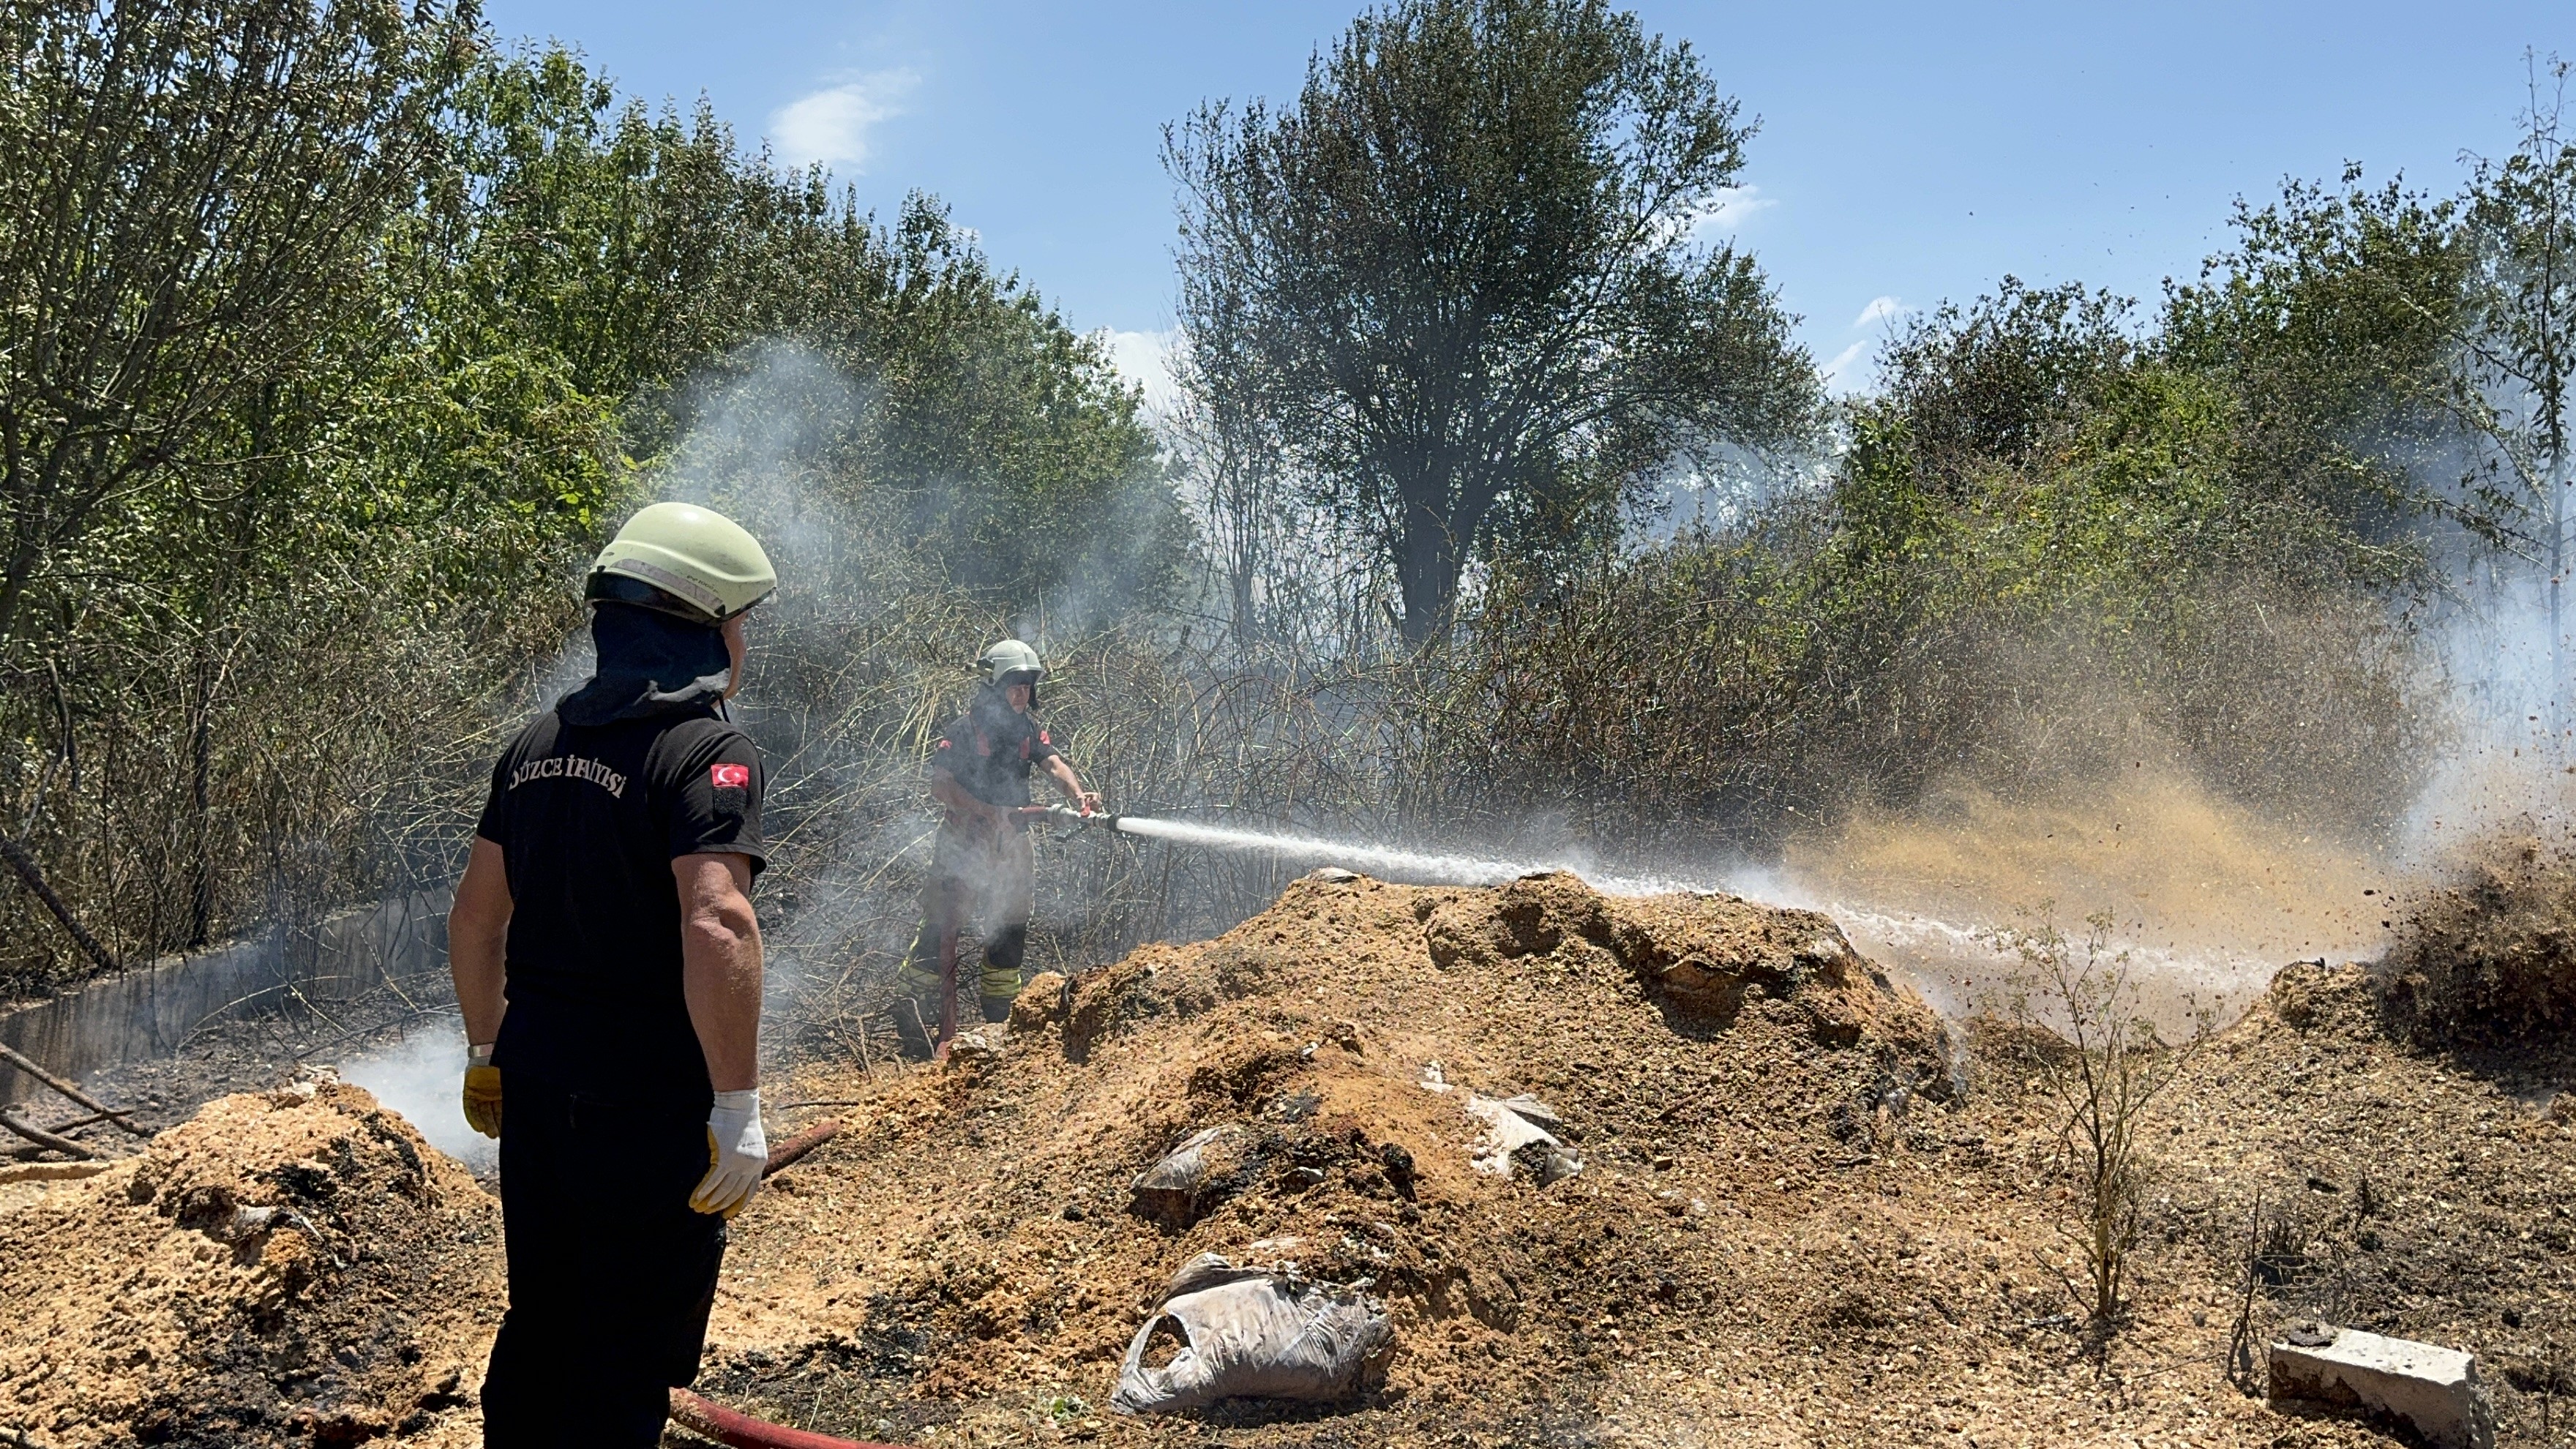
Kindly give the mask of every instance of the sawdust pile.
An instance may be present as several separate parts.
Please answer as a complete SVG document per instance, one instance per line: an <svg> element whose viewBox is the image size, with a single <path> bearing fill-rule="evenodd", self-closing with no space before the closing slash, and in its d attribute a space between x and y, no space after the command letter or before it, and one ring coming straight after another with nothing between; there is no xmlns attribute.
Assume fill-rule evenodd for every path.
<svg viewBox="0 0 2576 1449"><path fill-rule="evenodd" d="M2131 1317L2105 1347L2073 1315L2072 1189L2055 1106L2024 1080L2008 1033L1950 1052L1938 1020L1849 949L1828 919L1725 899L1608 900L1561 876L1481 892L1312 879L1215 943L1146 949L1108 971L1024 993L1007 1039L944 1068L813 1071L793 1088L851 1124L738 1222L703 1389L791 1424L903 1442L1299 1445L2388 1445L2393 1439L2348 1415L2265 1404L2226 1371L2239 1316L2255 1343L2296 1312L2459 1345L2487 1356L2506 1425L2537 1432L2562 1369L2547 1345L2576 1342L2561 1185L2576 1178L2576 1142L2543 1082L2465 1069L2382 1034L2363 972L2297 971L2209 1048L2151 1125L2155 1169ZM1199 1252L1296 1259L1310 1275L1366 1284L1390 1305L1400 1347L1381 1390L1342 1410L1234 1403L1179 1425L1105 1413L1119 1358L1171 1271ZM1586 1167L1569 1180L1477 1171L1469 1091L1545 1101ZM1192 1134L1235 1126L1206 1189L1181 1209L1133 1200L1129 1183Z"/></svg>
<svg viewBox="0 0 2576 1449"><path fill-rule="evenodd" d="M1327 1442L1450 1442L1461 1424L1528 1443L1615 1419L1630 1381L1702 1395L1807 1396L1818 1343L1891 1328L1917 1310L1857 1296L1848 1271L1864 1253L1838 1217L1830 1234L1781 1236L1770 1225L1827 1210L1953 1087L1940 1021L1856 955L1827 917L1722 898L1605 899L1568 875L1488 891L1402 888L1363 879L1303 881L1263 915L1207 945L1151 948L1068 987L1044 978L1021 997L1005 1045L938 1070L810 1075L795 1095L861 1104L840 1139L782 1178L740 1224L719 1307L711 1390L838 1433L888 1439L941 1433L1152 1437L1154 1426L1101 1413L1119 1356L1173 1269L1199 1252L1294 1259L1311 1276L1367 1284L1390 1304L1401 1346L1383 1391ZM1542 1188L1527 1159L1474 1165L1486 1126L1466 1109L1469 1095L1533 1094L1557 1112L1585 1170ZM1210 1183L1178 1217L1130 1200L1129 1183L1193 1133L1229 1123L1239 1129ZM1254 1427L1254 1442L1305 1442L1320 1411L1235 1404L1215 1419ZM1760 1344L1756 1358L1724 1357L1728 1341Z"/></svg>
<svg viewBox="0 0 2576 1449"><path fill-rule="evenodd" d="M2450 883L2432 890L2407 908L2384 966L2391 1021L2420 1042L2511 1042L2562 1033L2576 1024L2576 856L2564 840L2553 842L2528 833L2486 837L2465 852Z"/></svg>
<svg viewBox="0 0 2576 1449"><path fill-rule="evenodd" d="M192 1446L347 1445L393 1435L415 1445L465 1445L480 1437L467 1404L503 1302L498 1203L360 1088L326 1082L217 1100L135 1156L88 1177L29 1185L35 1200L0 1210L0 1295L11 1325L0 1337L0 1422L53 1449L136 1444Z"/></svg>

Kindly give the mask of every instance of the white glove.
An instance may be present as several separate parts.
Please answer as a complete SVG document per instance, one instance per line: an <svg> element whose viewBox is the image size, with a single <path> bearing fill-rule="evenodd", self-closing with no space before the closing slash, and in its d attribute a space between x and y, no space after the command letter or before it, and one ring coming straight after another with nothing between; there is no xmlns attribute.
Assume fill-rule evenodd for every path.
<svg viewBox="0 0 2576 1449"><path fill-rule="evenodd" d="M768 1155L757 1088L748 1090L716 1092L708 1126L711 1167L690 1197L690 1206L699 1213L720 1214L729 1219L738 1213L760 1186Z"/></svg>

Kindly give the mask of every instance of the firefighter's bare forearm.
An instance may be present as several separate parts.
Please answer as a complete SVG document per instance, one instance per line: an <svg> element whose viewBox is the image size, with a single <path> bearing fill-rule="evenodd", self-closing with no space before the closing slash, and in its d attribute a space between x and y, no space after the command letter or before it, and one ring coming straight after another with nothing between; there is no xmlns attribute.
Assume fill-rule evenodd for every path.
<svg viewBox="0 0 2576 1449"><path fill-rule="evenodd" d="M1045 762L1045 767L1068 799L1077 805L1097 806L1097 796L1085 790L1076 772L1062 756L1049 757Z"/></svg>
<svg viewBox="0 0 2576 1449"><path fill-rule="evenodd" d="M749 898L749 860L736 854L699 854L680 857L672 863L681 901L684 997L690 1018L704 1055L713 1089L719 1092L748 1090L758 1086L758 1034L762 987L762 948L755 914Z"/></svg>
<svg viewBox="0 0 2576 1449"><path fill-rule="evenodd" d="M505 955L508 927L513 910L503 850L497 843L478 837L472 843L467 868L457 888L448 926L449 964L469 1043L486 1046L496 1039L505 1008Z"/></svg>

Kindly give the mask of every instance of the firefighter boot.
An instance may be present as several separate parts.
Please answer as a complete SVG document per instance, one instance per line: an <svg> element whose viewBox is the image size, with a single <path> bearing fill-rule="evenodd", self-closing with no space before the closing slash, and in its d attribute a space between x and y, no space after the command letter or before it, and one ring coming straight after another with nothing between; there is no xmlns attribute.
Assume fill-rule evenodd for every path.
<svg viewBox="0 0 2576 1449"><path fill-rule="evenodd" d="M1022 970L1028 927L1023 923L1005 925L996 930L985 950L985 959L979 983L979 1003L984 1021L989 1023L1007 1021L1012 1002L1024 982Z"/></svg>

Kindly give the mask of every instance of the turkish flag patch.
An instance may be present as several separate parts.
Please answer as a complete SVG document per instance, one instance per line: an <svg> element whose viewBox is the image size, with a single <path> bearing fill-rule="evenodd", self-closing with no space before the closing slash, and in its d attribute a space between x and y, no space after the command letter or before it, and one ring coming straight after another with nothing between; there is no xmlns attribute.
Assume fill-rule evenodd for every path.
<svg viewBox="0 0 2576 1449"><path fill-rule="evenodd" d="M750 767L742 764L718 763L711 766L710 781L713 788L738 790L747 789L750 779Z"/></svg>

